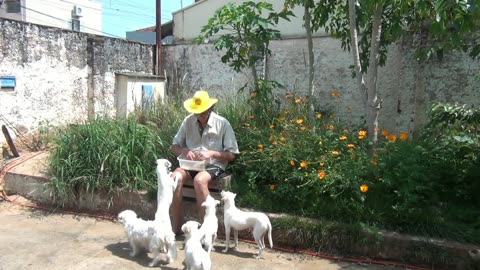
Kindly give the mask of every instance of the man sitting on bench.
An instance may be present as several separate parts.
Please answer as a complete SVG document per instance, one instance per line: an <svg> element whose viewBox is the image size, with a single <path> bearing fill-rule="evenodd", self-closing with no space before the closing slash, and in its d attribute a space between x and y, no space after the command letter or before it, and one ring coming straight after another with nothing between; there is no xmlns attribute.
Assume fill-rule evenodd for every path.
<svg viewBox="0 0 480 270"><path fill-rule="evenodd" d="M200 206L205 200L209 193L208 186L209 182L216 179L225 172L226 167L229 161L234 161L235 155L239 153L238 146L233 129L228 120L213 112L213 108L218 99L214 98L210 98L207 91L200 90L196 92L193 97L184 101L184 107L190 114L183 121L173 140L170 150L176 156L182 155L184 159L195 160L200 161L210 159L210 162L205 171L195 171L185 170L179 167L174 170L174 174L179 175L178 185L174 195L171 207L172 217L172 226L175 233L181 233L181 227L184 222L183 218L184 216L182 202L182 190L183 184L192 180L195 190L199 221L204 218L204 209Z"/></svg>

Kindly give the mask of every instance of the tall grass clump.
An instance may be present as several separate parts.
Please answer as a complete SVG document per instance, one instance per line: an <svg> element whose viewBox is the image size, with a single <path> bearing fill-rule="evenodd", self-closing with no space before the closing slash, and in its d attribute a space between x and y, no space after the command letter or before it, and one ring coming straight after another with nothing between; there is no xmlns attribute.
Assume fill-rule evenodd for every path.
<svg viewBox="0 0 480 270"><path fill-rule="evenodd" d="M85 124L69 126L54 139L55 145L51 151L50 160L50 169L52 177L51 183L57 195L61 202L75 197L80 189L84 189L88 191L99 190L111 195L114 190L150 190L156 188L155 161L159 158L167 158L173 162L174 158L170 153L169 148L172 139L183 117L176 109L177 104L165 104L157 103L146 112L140 112L133 114L127 119L120 120L108 118L98 118Z"/></svg>

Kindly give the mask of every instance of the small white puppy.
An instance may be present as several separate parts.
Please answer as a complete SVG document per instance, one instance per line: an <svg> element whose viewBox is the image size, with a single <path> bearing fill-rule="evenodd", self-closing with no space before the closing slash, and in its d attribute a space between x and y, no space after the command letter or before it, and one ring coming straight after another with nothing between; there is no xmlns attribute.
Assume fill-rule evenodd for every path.
<svg viewBox="0 0 480 270"><path fill-rule="evenodd" d="M232 227L234 231L235 249L238 245L238 231L246 229L253 228L253 235L256 242L259 247L259 251L257 253L257 259L260 257L262 252L265 248L264 236L268 231L268 236L270 247L273 248L272 237L271 238L272 227L268 216L263 213L257 212L248 212L242 211L236 208L234 199L235 199L236 194L228 191L221 191L221 199L224 203L224 220L226 239L226 247L223 251L224 253L228 252L230 239L230 230Z"/></svg>
<svg viewBox="0 0 480 270"><path fill-rule="evenodd" d="M187 221L181 228L185 235L185 264L187 270L211 270L211 259L209 253L203 249L201 242L202 234L199 229L200 223L193 221Z"/></svg>
<svg viewBox="0 0 480 270"><path fill-rule="evenodd" d="M203 224L201 225L200 232L205 236L202 239L205 246L206 252L210 253L212 249L214 252L214 244L217 237L218 223L218 219L216 215L216 207L221 201L216 200L210 195L208 195L205 201L200 205L205 208L205 214Z"/></svg>
<svg viewBox="0 0 480 270"><path fill-rule="evenodd" d="M147 221L137 217L137 215L134 211L130 210L124 210L118 214L118 220L124 225L124 229L131 247L132 251L129 255L132 257L136 256L143 250L150 251L150 242L153 235L149 232L153 227L153 221Z"/></svg>

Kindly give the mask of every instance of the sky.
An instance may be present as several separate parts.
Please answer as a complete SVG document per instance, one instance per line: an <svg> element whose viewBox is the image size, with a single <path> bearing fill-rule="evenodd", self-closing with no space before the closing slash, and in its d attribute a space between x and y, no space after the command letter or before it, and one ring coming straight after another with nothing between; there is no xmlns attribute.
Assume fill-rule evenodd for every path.
<svg viewBox="0 0 480 270"><path fill-rule="evenodd" d="M129 0L101 0L103 13L102 16L102 31L104 35L125 38L127 31L131 31L156 25L156 0L137 0L133 1ZM184 7L191 5L195 0L161 0L162 18L162 23L172 20L172 13Z"/></svg>

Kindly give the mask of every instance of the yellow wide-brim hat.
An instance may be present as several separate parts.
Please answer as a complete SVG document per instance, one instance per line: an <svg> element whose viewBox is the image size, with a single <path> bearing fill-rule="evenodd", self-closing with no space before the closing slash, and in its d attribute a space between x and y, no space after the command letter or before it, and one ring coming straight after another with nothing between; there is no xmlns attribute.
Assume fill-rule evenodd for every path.
<svg viewBox="0 0 480 270"><path fill-rule="evenodd" d="M210 98L208 92L203 90L199 90L201 91L196 91L193 97L184 101L184 107L188 112L196 114L199 114L207 110L216 103L218 102L218 99L214 98Z"/></svg>

